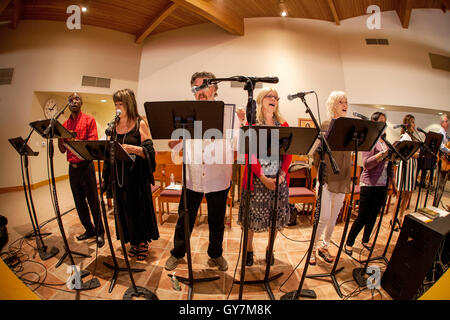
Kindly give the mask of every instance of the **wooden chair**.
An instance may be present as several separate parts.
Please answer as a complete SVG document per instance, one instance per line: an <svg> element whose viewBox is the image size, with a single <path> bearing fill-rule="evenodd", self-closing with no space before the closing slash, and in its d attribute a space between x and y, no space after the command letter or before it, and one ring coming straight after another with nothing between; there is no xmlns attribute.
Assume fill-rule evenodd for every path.
<svg viewBox="0 0 450 320"><path fill-rule="evenodd" d="M311 224L313 223L314 215L316 204L317 197L312 185L313 180L316 178L317 172L316 168L313 166L311 166L310 173L310 177L309 181L305 187L289 187L289 203L294 204L300 203L306 205L304 204L308 204L308 212L311 205L312 205L311 216ZM297 170L289 173L291 179L299 178L306 179L308 173L306 168L304 169ZM303 207L303 214L304 212L304 205Z"/></svg>
<svg viewBox="0 0 450 320"><path fill-rule="evenodd" d="M161 226L163 223L162 215L164 214L164 203L167 207L167 213L170 213L169 208L169 203L179 203L181 198L182 190L169 190L165 189L170 183L170 177L172 173L174 177L175 183L182 184L182 165L170 164L166 163L168 164L164 164L163 183L158 197L159 209L159 221Z"/></svg>
<svg viewBox="0 0 450 320"><path fill-rule="evenodd" d="M356 171L356 179L354 192L353 199L353 203L356 204L356 202L360 200L360 189L359 182L360 176L363 170L364 169L360 166L359 165ZM342 213L338 219L338 221L345 221L347 217L348 211L350 207L351 194L351 190L349 193L346 193L342 210ZM351 174L351 182L353 179L354 165L353 163ZM357 207L355 204L352 209L353 212Z"/></svg>

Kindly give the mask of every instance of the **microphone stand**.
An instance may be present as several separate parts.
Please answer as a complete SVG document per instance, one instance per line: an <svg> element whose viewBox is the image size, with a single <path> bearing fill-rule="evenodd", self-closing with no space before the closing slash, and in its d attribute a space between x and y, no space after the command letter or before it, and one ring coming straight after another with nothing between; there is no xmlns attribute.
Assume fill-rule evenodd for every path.
<svg viewBox="0 0 450 320"><path fill-rule="evenodd" d="M316 209L314 217L314 222L311 236L310 245L308 249L305 265L300 283L298 288L296 291L292 291L282 296L280 300L297 300L300 296L312 298L317 298L316 293L312 290L308 290L302 289L307 272L311 255L314 247L314 239L315 239L319 221L320 220L321 204L324 181L326 170L325 156L328 155L334 174L339 174L339 169L331 153L331 150L324 135L320 130L320 126L308 105L303 94L303 96L300 97L306 108L307 113L309 114L319 132L319 138L321 142L320 159L318 174L319 186Z"/></svg>
<svg viewBox="0 0 450 320"><path fill-rule="evenodd" d="M112 128L112 132L111 139L109 142L110 146L110 175L111 175L110 179L114 202L114 215L116 222L124 258L132 286L128 288L124 294L123 299L126 300L131 300L135 297L144 296L146 300L158 300L157 296L149 290L143 287L138 287L135 282L133 277L132 270L128 257L124 240L124 234L118 211L117 204L116 179L115 162L116 164L115 153L115 144L117 143L116 124L118 122L115 122ZM124 270L118 267L117 262L116 261L114 266L115 272L113 278L114 282L118 272ZM112 282L110 288L110 293L113 286L113 282ZM110 242L110 249L112 245ZM107 226L104 227L108 230ZM111 250L113 256L113 250Z"/></svg>

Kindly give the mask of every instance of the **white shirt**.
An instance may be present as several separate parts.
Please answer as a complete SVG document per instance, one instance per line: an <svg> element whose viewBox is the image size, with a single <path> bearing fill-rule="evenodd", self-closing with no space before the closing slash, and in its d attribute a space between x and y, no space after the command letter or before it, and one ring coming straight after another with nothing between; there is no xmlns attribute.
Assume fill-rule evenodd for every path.
<svg viewBox="0 0 450 320"><path fill-rule="evenodd" d="M445 153L449 153L449 150L446 146L446 145L448 142L447 133L443 127L441 127L439 131L439 133L443 135L443 138L440 149L441 149L441 151Z"/></svg>
<svg viewBox="0 0 450 320"><path fill-rule="evenodd" d="M239 134L240 122L235 112L234 117L234 127L232 135L230 131L228 136L224 133L226 139L217 139L213 141L209 140L186 140L186 187L191 190L196 192L207 193L221 191L227 189L230 185L232 177L232 165L234 162L234 150L237 150Z"/></svg>

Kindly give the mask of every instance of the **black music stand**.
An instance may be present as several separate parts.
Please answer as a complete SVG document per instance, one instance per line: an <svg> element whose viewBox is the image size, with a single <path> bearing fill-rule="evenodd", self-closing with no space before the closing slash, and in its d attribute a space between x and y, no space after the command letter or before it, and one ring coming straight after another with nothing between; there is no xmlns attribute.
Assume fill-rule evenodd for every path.
<svg viewBox="0 0 450 320"><path fill-rule="evenodd" d="M399 211L401 203L403 190L406 177L406 169L407 161L416 153L423 143L415 141L396 141L392 146L398 151L394 159L403 161L402 171L401 175L400 188L397 203L396 210L394 216L392 220L392 224L388 239L383 253L381 256L366 260L371 261L382 259L387 265L388 261L386 255L387 251L393 234ZM386 159L389 155L382 159ZM400 155L403 157L401 159Z"/></svg>
<svg viewBox="0 0 450 320"><path fill-rule="evenodd" d="M27 143L31 135L34 130L32 130L25 141L21 137L13 138L8 140L21 157L21 168L23 187L29 215L33 230L31 234L25 236L26 238L30 238L34 237L36 242L38 252L41 259L45 261L54 256L59 252L59 248L53 247L47 252L47 247L44 243L42 236L50 235L52 233L41 233L32 197L31 186L29 176L28 156L37 156L40 152L34 152ZM25 166L25 172L23 171Z"/></svg>
<svg viewBox="0 0 450 320"><path fill-rule="evenodd" d="M425 141L423 145L419 154L417 174L421 171L421 177L419 185L419 189L415 209L417 211L419 205L422 187L424 186L426 173L428 171L430 171L430 175L428 183L427 190L423 206L424 209L426 207L431 185L433 184L433 179L435 167L437 163L437 156L443 137L440 133L428 132L426 135ZM438 168L438 176L440 171L440 168Z"/></svg>
<svg viewBox="0 0 450 320"><path fill-rule="evenodd" d="M346 220L337 255L331 272L324 274L308 275L307 278L316 278L331 277L332 282L339 296L342 298L343 296L336 278L336 274L344 269L342 267L337 269L347 232L353 206L353 198L356 181L357 163L359 151L367 151L371 150L380 137L386 125L384 122L379 122L342 117L331 121L327 136L328 143L332 151L354 151L355 155L351 196Z"/></svg>
<svg viewBox="0 0 450 320"><path fill-rule="evenodd" d="M100 161L108 161L110 158L110 148L109 143L105 140L92 140L88 141L70 141L66 142L67 148L78 157L85 160L91 161L98 160L98 176L101 193L100 195L103 220L113 264L113 266L106 262L102 263L109 268L114 270L114 274L113 274L108 292L111 293L115 285L119 272L128 271L128 268L119 267L112 242L106 211L105 205L103 197L104 189L102 185L102 179L100 167ZM116 142L116 159L129 158L124 149ZM143 272L145 269L132 268L131 272ZM116 218L117 224L119 226L120 222ZM130 157L129 161L131 161Z"/></svg>
<svg viewBox="0 0 450 320"><path fill-rule="evenodd" d="M272 300L276 300L270 286L270 282L282 276L282 272L270 277L271 259L273 252L275 238L277 217L278 217L277 205L278 197L279 176L281 165L281 156L286 155L304 155L308 154L319 134L319 130L312 128L285 127L267 126L253 126L248 134L249 127L243 127L241 131L239 154L243 153L252 155L255 154L259 160L263 150L259 150L260 144L260 140L266 138L268 150L264 150L264 154L263 159L266 155L270 159L280 161L280 165L276 173L275 199L271 217L272 221L269 242L268 256L266 260L266 267L264 279L260 280L250 280L244 281L244 284L249 284L253 285L264 284L267 292ZM244 136L249 136L252 135L256 138L253 145L256 150L251 150L248 140L244 140ZM272 132L275 132L275 139L278 135L278 139L274 141L276 145L272 145ZM277 154L273 155L270 153L276 150ZM245 142L245 152L242 146ZM245 255L241 258L245 261L246 257ZM241 281L235 281L235 283L241 283ZM312 295L307 296L312 298Z"/></svg>
<svg viewBox="0 0 450 320"><path fill-rule="evenodd" d="M48 151L50 163L52 197L56 217L65 248L65 252L56 265L55 268L59 267L67 256L69 257L71 265L75 267L75 263L72 254L75 254L84 257L91 257L88 255L72 251L71 251L66 237L62 220L58 201L57 197L53 158L54 154L54 146L53 139L60 138L73 138L75 135L70 132L55 119L48 119L30 123L30 126L40 134L45 139L47 139ZM100 282L97 278L93 278L85 283L81 283L80 287L74 289L79 290L89 290L94 289L100 286ZM81 278L89 275L89 271L83 270L81 272Z"/></svg>
<svg viewBox="0 0 450 320"><path fill-rule="evenodd" d="M183 155L182 194L184 205L182 209L184 216L184 228L186 248L186 252L188 264L188 278L176 276L178 280L188 285L188 300L192 300L193 287L195 282L202 282L218 280L220 276L201 278L195 279L193 275L190 242L190 224L189 213L187 207L186 182L186 139L202 139L206 130L213 129L223 130L224 101L165 101L163 102L145 102L144 105L151 133L153 139L160 139L164 140L168 139L175 140L182 138L183 144ZM201 130L195 131L194 126L196 121L201 122ZM177 135L173 132L176 130L180 130ZM196 137L195 134L201 134L201 137Z"/></svg>

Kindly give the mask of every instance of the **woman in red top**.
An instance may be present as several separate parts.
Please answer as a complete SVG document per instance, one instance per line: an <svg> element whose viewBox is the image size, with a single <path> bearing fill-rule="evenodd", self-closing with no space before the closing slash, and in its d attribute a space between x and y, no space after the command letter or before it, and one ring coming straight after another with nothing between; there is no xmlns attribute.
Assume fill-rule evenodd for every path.
<svg viewBox="0 0 450 320"><path fill-rule="evenodd" d="M290 214L288 181L289 183L288 169L292 159L292 155L283 155L280 160L269 157L256 159L256 155L251 162L251 182L248 224L249 224L246 265L250 267L253 263L253 240L254 232L259 232L270 231L271 221L271 216L274 205L276 176L277 169L280 169L277 206L278 216L276 224L277 231L285 227L289 222ZM277 91L271 88L264 88L259 93L256 100L257 104L256 125L279 126L288 126L287 122L281 116L279 110L279 97ZM243 217L246 208L247 184L247 166L244 173L243 185L238 220L238 224L242 225ZM274 264L274 256L270 256L270 263ZM269 259L267 245L266 252L266 261Z"/></svg>

